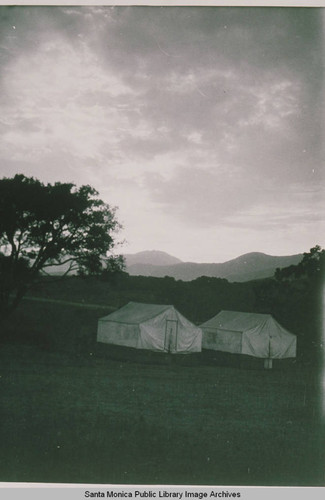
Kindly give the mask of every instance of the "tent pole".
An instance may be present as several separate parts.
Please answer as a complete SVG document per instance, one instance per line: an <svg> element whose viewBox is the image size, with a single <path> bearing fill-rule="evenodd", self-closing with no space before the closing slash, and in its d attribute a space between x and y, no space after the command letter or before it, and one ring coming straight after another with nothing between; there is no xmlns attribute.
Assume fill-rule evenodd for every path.
<svg viewBox="0 0 325 500"><path fill-rule="evenodd" d="M268 352L268 357L265 361L264 366L266 369L272 369L272 365L271 350L271 338L269 335Z"/></svg>

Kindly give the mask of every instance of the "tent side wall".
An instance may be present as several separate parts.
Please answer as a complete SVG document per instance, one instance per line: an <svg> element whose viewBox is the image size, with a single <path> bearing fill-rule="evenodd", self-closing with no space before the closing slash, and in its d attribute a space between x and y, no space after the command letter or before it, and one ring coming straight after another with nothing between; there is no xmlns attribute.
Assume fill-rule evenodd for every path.
<svg viewBox="0 0 325 500"><path fill-rule="evenodd" d="M136 348L138 347L139 337L140 330L138 325L134 324L120 323L111 321L103 320L99 320L98 322L97 341L104 343Z"/></svg>
<svg viewBox="0 0 325 500"><path fill-rule="evenodd" d="M185 329L183 334L178 337L177 348L176 352L180 354L185 354L198 353L202 351L202 331L198 328L192 327Z"/></svg>
<svg viewBox="0 0 325 500"><path fill-rule="evenodd" d="M98 321L98 326L97 341L104 343L139 349L176 354L190 354L202 351L202 330L194 325L184 317L173 307L169 308L156 315L138 323L130 323L119 321L111 321L109 316Z"/></svg>
<svg viewBox="0 0 325 500"><path fill-rule="evenodd" d="M242 349L242 333L229 330L225 330L214 328L205 327L201 327L203 332L202 347L205 349L232 353L237 354L241 353Z"/></svg>
<svg viewBox="0 0 325 500"><path fill-rule="evenodd" d="M229 311L223 311L216 316L202 325L203 335L203 341L202 346L204 349L245 355L257 358L273 359L296 358L296 336L285 329L270 315L247 313L240 313Z"/></svg>

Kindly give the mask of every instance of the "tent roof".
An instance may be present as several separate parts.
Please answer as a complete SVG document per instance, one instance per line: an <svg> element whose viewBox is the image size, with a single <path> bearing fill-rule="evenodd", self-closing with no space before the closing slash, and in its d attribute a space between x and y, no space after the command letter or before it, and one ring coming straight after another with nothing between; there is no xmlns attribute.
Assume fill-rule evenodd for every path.
<svg viewBox="0 0 325 500"><path fill-rule="evenodd" d="M169 309L174 307L170 305L146 304L144 303L130 302L119 309L108 315L104 317L100 318L100 321L109 321L121 323L126 323L139 324L156 316Z"/></svg>
<svg viewBox="0 0 325 500"><path fill-rule="evenodd" d="M263 326L267 320L271 319L275 321L270 314L249 313L233 311L222 311L215 316L201 325L201 327L212 328L217 328L243 332L244 331L249 330L258 326Z"/></svg>

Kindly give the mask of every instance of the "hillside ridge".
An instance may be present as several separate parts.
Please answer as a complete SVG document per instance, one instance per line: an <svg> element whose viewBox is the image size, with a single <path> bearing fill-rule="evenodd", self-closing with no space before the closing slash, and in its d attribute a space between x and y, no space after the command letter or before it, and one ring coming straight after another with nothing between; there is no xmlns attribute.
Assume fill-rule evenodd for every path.
<svg viewBox="0 0 325 500"><path fill-rule="evenodd" d="M143 252L146 256L146 262L141 262L141 251L133 261L129 254L126 259L126 271L131 275L137 275L157 277L163 277L168 276L185 281L190 281L201 276L216 277L228 279L230 281L244 281L272 277L276 269L298 264L301 260L304 254L299 254L284 256L274 256L259 252L252 252L241 255L233 259L220 263L202 263L175 261L171 260L172 263L165 265L161 264L157 265L154 260L150 262L150 252ZM168 254L168 258L178 260Z"/></svg>

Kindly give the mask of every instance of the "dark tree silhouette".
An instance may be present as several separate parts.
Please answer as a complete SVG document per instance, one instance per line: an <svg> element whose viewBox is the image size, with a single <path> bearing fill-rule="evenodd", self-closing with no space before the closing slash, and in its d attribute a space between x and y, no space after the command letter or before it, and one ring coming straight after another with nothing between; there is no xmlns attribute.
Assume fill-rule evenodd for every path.
<svg viewBox="0 0 325 500"><path fill-rule="evenodd" d="M322 279L324 278L325 270L325 250L320 247L319 245L315 245L310 251L303 254L303 258L299 264L280 269L281 268L277 268L274 276L276 280L280 282L285 281L290 281L301 278Z"/></svg>
<svg viewBox="0 0 325 500"><path fill-rule="evenodd" d="M124 264L122 256L113 257L110 253L115 245L115 236L120 227L115 215L115 210L98 198L98 193L89 185L78 188L73 184L66 183L44 184L38 180L20 175L10 178L0 179L0 317L5 317L16 307L26 292L35 282L41 273L45 274L48 267L61 266L64 275L74 272L81 274L99 274L106 268L123 268Z"/></svg>

